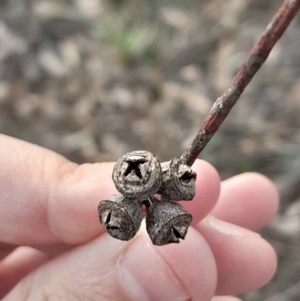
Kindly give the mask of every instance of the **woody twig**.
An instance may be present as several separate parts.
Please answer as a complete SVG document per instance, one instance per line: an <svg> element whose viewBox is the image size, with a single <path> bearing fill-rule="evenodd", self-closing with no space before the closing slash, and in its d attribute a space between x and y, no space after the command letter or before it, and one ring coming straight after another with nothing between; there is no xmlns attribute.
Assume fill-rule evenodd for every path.
<svg viewBox="0 0 300 301"><path fill-rule="evenodd" d="M205 119L198 132L190 144L181 157L181 161L190 166L191 166L213 136L217 131L239 98L248 84L265 61L276 43L280 38L293 19L296 15L300 8L300 0L285 0L261 36L253 47L248 57L239 70L232 82L222 96L217 99Z"/></svg>

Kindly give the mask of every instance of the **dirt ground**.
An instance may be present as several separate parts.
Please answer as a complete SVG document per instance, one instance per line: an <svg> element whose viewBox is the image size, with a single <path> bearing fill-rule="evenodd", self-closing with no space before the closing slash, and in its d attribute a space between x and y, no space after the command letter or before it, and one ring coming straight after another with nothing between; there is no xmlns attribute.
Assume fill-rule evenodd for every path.
<svg viewBox="0 0 300 301"><path fill-rule="evenodd" d="M212 104L228 85L251 48L282 1L278 0L180 0L109 0L1 0L0 5L0 132L49 148L78 163L116 160L120 156L131 150L146 149L155 153L163 161L180 155L197 130ZM293 22L271 54L268 60L248 87L222 127L200 156L214 165L223 179L242 172L251 171L263 173L272 179L279 187L281 196L281 211L271 224L261 232L276 249L279 259L279 269L271 283L259 290L241 297L247 301L300 301L300 155L300 15Z"/></svg>

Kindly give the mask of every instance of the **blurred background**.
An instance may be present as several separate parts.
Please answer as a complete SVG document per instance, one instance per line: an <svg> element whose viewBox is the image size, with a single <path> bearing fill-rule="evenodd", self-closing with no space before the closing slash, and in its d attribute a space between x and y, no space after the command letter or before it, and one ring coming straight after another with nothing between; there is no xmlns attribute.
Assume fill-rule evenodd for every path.
<svg viewBox="0 0 300 301"><path fill-rule="evenodd" d="M116 160L120 156L131 150L145 149L157 154L161 161L180 156L200 125L212 104L228 85L251 48L266 26L282 1L278 0L150 0L0 0L0 132L49 148L78 163ZM279 258L279 269L273 281L265 287L242 297L247 301L300 301L300 293L300 103L300 15L293 22L271 54L268 60L248 87L224 124L200 156L214 165L223 179L242 172L252 171L261 172L274 180L280 189L282 206L280 213L262 233L276 248Z"/></svg>

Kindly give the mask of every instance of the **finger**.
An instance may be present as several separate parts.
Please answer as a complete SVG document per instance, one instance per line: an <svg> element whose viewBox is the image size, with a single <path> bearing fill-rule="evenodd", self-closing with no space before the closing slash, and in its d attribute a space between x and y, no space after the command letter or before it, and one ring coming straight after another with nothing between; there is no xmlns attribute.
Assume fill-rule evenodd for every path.
<svg viewBox="0 0 300 301"><path fill-rule="evenodd" d="M217 297L213 297L211 301L242 301L242 300L236 297L230 296L215 296Z"/></svg>
<svg viewBox="0 0 300 301"><path fill-rule="evenodd" d="M49 258L55 257L56 256L73 248L74 246L75 245L57 244L53 244L51 245L34 245L28 246L26 247L30 247L39 251L41 251L47 254ZM10 254L17 248L22 246L20 246L4 243L0 243L0 261L2 260Z"/></svg>
<svg viewBox="0 0 300 301"><path fill-rule="evenodd" d="M130 300L135 301L154 300L158 301L173 300L194 300L211 301L216 285L216 271L214 259L208 245L198 232L191 228L184 243L162 247L156 247L152 245L144 228L130 243L116 240L105 234L86 244L78 247L54 259L22 280L6 297L3 301L25 300L23 296L30 296L32 300L46 299L54 295L57 299L76 300Z"/></svg>
<svg viewBox="0 0 300 301"><path fill-rule="evenodd" d="M0 242L0 261L13 251L17 246L15 245L4 243Z"/></svg>
<svg viewBox="0 0 300 301"><path fill-rule="evenodd" d="M46 254L29 247L19 247L4 259L0 263L0 300L24 277L43 263L47 261L48 258Z"/></svg>
<svg viewBox="0 0 300 301"><path fill-rule="evenodd" d="M70 250L75 247L76 247L76 245L58 244L52 244L48 245L32 245L31 247L39 251L46 253L49 258L52 258Z"/></svg>
<svg viewBox="0 0 300 301"><path fill-rule="evenodd" d="M202 160L196 160L192 168L197 174L196 189L196 194L192 202L187 201L181 202L181 205L185 207L193 216L193 225L195 225L209 213L215 205L218 199L220 190L220 178L217 172L212 165Z"/></svg>
<svg viewBox="0 0 300 301"><path fill-rule="evenodd" d="M0 204L1 208L0 215L1 224L0 229L0 239L5 242L21 245L64 242L65 243L79 243L90 239L99 234L102 230L98 221L97 210L97 204L104 196L115 192L111 179L112 164L86 164L79 167L61 156L37 146L8 137L0 134L0 145L6 145L0 148Z"/></svg>
<svg viewBox="0 0 300 301"><path fill-rule="evenodd" d="M277 190L273 183L269 179L262 175L255 173L246 173L231 178L223 182L221 186L221 191L219 199L211 214L216 217L223 220L252 230L256 230L265 225L271 220L278 210L279 202L279 198Z"/></svg>
<svg viewBox="0 0 300 301"><path fill-rule="evenodd" d="M254 290L266 284L272 277L276 269L276 256L272 247L262 238L258 234L251 231L229 223L217 219L213 217L208 217L198 224L197 228L207 241L214 255L216 261L218 273L218 283L216 293L219 295L234 295Z"/></svg>
<svg viewBox="0 0 300 301"><path fill-rule="evenodd" d="M113 163L84 164L79 166L52 152L16 139L0 135L0 145L6 145L0 151L1 160L0 165L0 204L1 208L0 217L2 224L0 228L0 239L5 242L23 245L50 244L79 244L90 240L102 233L103 229L99 223L97 205L103 198L117 192L111 179ZM199 175L199 179L197 183L197 196L195 202L185 202L185 206L191 210L194 215L195 220L199 220L215 205L219 190L219 181L215 170L208 164L200 160L196 165Z"/></svg>

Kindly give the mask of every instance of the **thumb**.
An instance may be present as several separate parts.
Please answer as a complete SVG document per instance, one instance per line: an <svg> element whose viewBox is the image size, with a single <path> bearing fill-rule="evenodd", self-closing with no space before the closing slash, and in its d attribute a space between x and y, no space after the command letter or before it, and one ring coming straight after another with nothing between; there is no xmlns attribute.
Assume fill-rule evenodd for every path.
<svg viewBox="0 0 300 301"><path fill-rule="evenodd" d="M140 231L138 235L129 243L116 240L105 234L56 258L20 282L3 301L24 300L22 296L31 296L27 300L40 300L42 295L46 300L51 296L61 300L104 300L161 301L172 300L176 301L195 300L210 301L215 290L216 282L216 269L213 256L207 244L198 232L191 227L185 241L176 245L169 245L162 247L153 246L148 237L145 230Z"/></svg>
<svg viewBox="0 0 300 301"><path fill-rule="evenodd" d="M141 234L124 254L120 261L119 270L122 282L131 300L155 300L159 301L172 300L176 301L187 300L210 300L215 291L216 279L216 268L212 253L205 240L194 229L190 228L185 241L179 244L173 244L162 247L152 245L145 230Z"/></svg>

